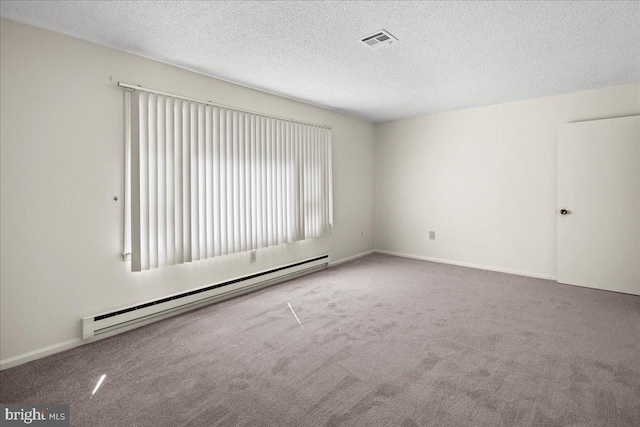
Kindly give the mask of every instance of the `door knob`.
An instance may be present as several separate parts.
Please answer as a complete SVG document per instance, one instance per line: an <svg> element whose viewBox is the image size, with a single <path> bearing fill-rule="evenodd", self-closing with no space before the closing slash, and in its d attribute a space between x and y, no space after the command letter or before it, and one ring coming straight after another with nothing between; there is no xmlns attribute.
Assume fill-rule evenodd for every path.
<svg viewBox="0 0 640 427"><path fill-rule="evenodd" d="M561 215L566 215L570 212L566 209L561 209L560 212Z"/></svg>

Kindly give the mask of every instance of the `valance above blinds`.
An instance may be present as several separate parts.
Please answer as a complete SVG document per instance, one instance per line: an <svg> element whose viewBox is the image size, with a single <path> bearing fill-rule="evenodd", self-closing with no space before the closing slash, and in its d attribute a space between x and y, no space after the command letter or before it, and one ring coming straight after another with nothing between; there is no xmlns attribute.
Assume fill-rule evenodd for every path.
<svg viewBox="0 0 640 427"><path fill-rule="evenodd" d="M327 128L136 90L130 95L131 193L131 251L132 271L138 271L225 255L327 235L332 229L331 131Z"/></svg>

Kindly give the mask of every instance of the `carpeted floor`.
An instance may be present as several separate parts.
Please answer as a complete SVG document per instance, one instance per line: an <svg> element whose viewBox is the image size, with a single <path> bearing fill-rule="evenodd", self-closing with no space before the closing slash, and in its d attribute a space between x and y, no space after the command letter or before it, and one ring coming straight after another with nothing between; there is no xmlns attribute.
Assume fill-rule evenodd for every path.
<svg viewBox="0 0 640 427"><path fill-rule="evenodd" d="M557 284L549 281L375 254L346 264L8 370L0 372L0 401L4 403L71 403L72 425L83 426L470 426L640 426L640 297ZM93 399L89 396L102 373L107 377ZM291 304L304 328L299 325L287 303Z"/></svg>

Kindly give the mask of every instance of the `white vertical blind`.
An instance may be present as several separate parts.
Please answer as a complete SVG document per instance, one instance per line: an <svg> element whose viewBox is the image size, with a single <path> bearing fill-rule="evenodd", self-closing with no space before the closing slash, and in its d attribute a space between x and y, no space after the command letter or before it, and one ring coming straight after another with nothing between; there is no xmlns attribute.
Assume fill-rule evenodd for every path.
<svg viewBox="0 0 640 427"><path fill-rule="evenodd" d="M131 251L132 271L139 271L225 255L327 235L331 233L332 223L331 130L326 128L143 91L135 91L130 95L131 195Z"/></svg>

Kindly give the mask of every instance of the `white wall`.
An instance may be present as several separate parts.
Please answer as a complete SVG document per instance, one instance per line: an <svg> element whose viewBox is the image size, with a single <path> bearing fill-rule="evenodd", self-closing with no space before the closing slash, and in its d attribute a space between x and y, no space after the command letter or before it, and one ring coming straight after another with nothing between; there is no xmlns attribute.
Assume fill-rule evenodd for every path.
<svg viewBox="0 0 640 427"><path fill-rule="evenodd" d="M375 250L392 252L544 277L554 277L556 273L556 139L557 124L570 122L640 114L640 85L623 86L430 115L384 123L376 126L376 179ZM436 240L429 240L429 230L436 231Z"/></svg>
<svg viewBox="0 0 640 427"><path fill-rule="evenodd" d="M5 359L79 338L81 317L174 293L326 252L336 261L373 249L373 212L374 124L302 103L239 86L157 62L3 19L0 23L1 153L1 302L0 359ZM335 223L333 236L258 251L258 262L250 265L248 253L147 272L131 273L129 264L121 260L123 233L123 205L112 198L123 193L123 91L116 87L117 80L247 109L333 126L334 215Z"/></svg>

